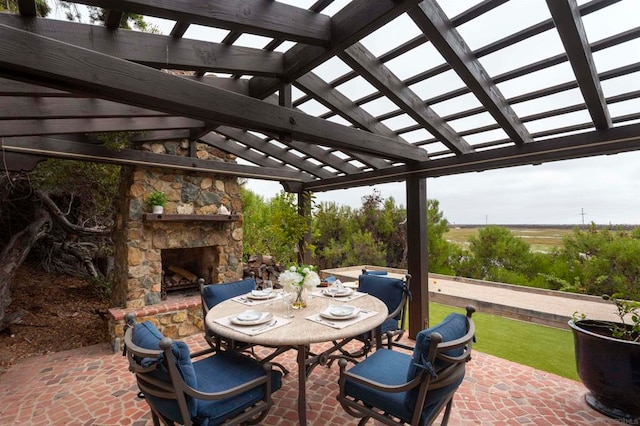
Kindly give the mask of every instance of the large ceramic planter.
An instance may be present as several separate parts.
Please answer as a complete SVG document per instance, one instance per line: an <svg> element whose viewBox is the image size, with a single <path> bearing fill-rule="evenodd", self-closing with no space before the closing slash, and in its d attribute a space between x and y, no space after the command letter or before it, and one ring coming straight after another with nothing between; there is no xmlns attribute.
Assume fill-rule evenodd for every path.
<svg viewBox="0 0 640 426"><path fill-rule="evenodd" d="M574 335L575 353L578 374L582 382L589 391L585 397L587 404L596 410L610 417L618 419L628 424L640 424L640 342L631 342L610 337L607 326L600 321L588 320L568 321Z"/></svg>

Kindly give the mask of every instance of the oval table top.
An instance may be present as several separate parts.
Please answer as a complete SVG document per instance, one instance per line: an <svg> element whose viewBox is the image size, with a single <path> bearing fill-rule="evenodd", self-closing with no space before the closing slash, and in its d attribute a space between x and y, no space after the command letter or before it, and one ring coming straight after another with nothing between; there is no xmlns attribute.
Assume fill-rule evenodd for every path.
<svg viewBox="0 0 640 426"><path fill-rule="evenodd" d="M274 328L257 335L251 336L220 324L213 320L226 317L251 309L267 312L271 312L274 316L285 318L287 311L286 306L280 297L269 303L257 305L250 308L239 302L229 299L213 307L206 315L205 323L208 328L216 334L227 338L250 343L273 346L297 346L343 339L357 336L373 329L383 323L389 313L384 302L373 296L366 294L347 303L340 302L338 297L334 299L306 294L307 307L302 309L290 309L290 313L294 315L289 324ZM307 317L320 313L331 305L339 305L346 304L365 310L377 312L376 314L344 328L339 329L307 319Z"/></svg>

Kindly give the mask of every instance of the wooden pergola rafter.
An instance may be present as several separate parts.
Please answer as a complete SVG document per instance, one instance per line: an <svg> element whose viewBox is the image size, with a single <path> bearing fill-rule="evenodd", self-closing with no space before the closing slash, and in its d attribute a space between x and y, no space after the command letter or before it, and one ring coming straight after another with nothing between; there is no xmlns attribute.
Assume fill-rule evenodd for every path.
<svg viewBox="0 0 640 426"><path fill-rule="evenodd" d="M333 0L318 0L305 10L292 1L252 0L193 1L151 0L79 0L78 4L106 8L104 26L36 17L36 0L18 0L19 14L0 13L0 131L3 165L12 170L33 168L43 158L54 157L200 171L279 181L289 191L325 191L397 181L406 181L408 224L413 239L409 261L415 295L410 326L412 335L423 326L427 315L426 247L421 236L425 231L426 178L622 152L640 149L640 89L630 83L610 92L604 84L623 82L640 73L637 45L640 27L628 26L591 40L584 19L600 18L621 5L633 9L635 0L593 0L580 5L574 0L547 0L544 17L478 46L462 26L501 15L514 3L503 0L479 0L468 9L451 14L455 0L351 0L339 9ZM116 152L104 149L95 134L118 131L132 132L132 140L137 143L183 139L208 144L243 159L237 165L146 153L133 149ZM507 64L499 74L484 65L494 55L554 31L560 42L551 55L542 55L528 63ZM118 28L126 12L172 21L166 36ZM510 95L502 86L562 66L570 68L572 76ZM376 46L369 36L386 31L400 18L412 36L389 34L387 47ZM593 56L629 45L629 54L611 67L601 67ZM436 86L445 73L455 73L462 84L435 93L423 90L425 86ZM398 71L396 60L412 57L416 69ZM348 87L365 80L373 89L356 95ZM560 105L541 101L569 93L573 99ZM423 61L424 47L432 48L441 57ZM539 108L518 114L522 106L535 100ZM198 35L206 27L218 29L221 36ZM442 109L462 98L475 101ZM247 46L246 39L258 35L260 41ZM579 120L561 120L572 114L581 114ZM617 22L602 22L603 27L616 28Z"/></svg>

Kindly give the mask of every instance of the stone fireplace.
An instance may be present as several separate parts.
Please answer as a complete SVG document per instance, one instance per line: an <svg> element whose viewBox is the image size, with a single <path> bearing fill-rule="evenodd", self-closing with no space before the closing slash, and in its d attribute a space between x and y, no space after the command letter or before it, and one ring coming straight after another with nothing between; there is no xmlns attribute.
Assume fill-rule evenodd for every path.
<svg viewBox="0 0 640 426"><path fill-rule="evenodd" d="M152 319L170 337L182 337L202 330L200 300L194 284L190 286L183 279L185 275L191 280L203 277L206 282L225 282L242 278L242 225L240 188L235 176L209 174L136 167L123 167L122 172L119 206L114 237L115 253L115 275L111 307L113 323L111 333L116 339L122 335L120 327L125 312L135 312L138 319ZM142 148L157 153L167 152L185 156L189 150L189 142L185 141L147 144ZM168 202L162 215L152 214L143 201L153 190L166 192ZM234 162L235 158L204 144L197 144L197 157ZM179 283L175 288L166 288L167 281ZM167 328L177 318L181 320L179 326ZM221 206L226 208L223 214L218 214ZM190 289L190 294L185 294L184 289Z"/></svg>

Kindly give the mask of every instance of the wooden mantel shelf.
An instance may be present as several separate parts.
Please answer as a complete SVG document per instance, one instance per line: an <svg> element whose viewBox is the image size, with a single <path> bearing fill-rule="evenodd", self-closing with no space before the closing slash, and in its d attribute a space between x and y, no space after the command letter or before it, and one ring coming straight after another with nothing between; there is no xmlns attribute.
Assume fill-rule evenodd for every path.
<svg viewBox="0 0 640 426"><path fill-rule="evenodd" d="M208 215L186 214L159 214L147 213L143 215L143 221L151 222L155 221L176 222L192 222L196 221L203 222L223 222L238 221L241 215L235 214L224 215L220 214Z"/></svg>

